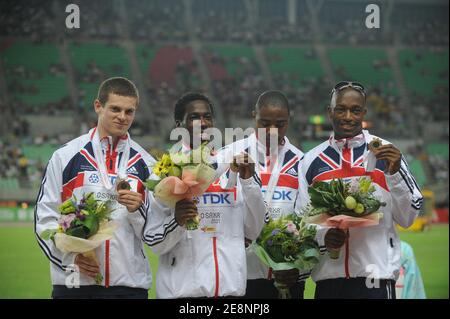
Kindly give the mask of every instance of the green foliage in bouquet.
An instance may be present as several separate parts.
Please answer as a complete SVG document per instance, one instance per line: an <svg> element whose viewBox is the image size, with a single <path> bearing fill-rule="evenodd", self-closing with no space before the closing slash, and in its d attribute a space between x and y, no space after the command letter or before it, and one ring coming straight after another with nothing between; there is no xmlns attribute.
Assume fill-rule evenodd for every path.
<svg viewBox="0 0 450 319"><path fill-rule="evenodd" d="M315 241L316 229L314 226L305 224L301 218L295 214L291 214L274 220L272 219L266 224L256 242L263 250L256 251L257 253L264 262L274 269L279 269L276 264L289 263L286 269L295 268L306 270L312 269L319 261L319 248L317 242Z"/></svg>
<svg viewBox="0 0 450 319"><path fill-rule="evenodd" d="M310 204L311 208L307 215L311 216L326 213L333 215L337 215L342 214L355 217L361 217L378 211L380 207L387 205L374 197L375 188L372 184L371 180L365 177L358 178L360 179L355 179L348 183L344 183L342 179L334 179L329 182L315 182L308 190L311 202Z"/></svg>
<svg viewBox="0 0 450 319"><path fill-rule="evenodd" d="M58 221L58 229L48 229L41 233L41 237L45 239L53 239L55 234L59 232L71 236L86 239L94 235L98 232L100 226L100 222L110 219L110 215L113 210L110 207L109 202L100 201L94 198L94 194L91 192L84 195L78 204L75 196L72 198L68 199L58 207L61 216Z"/></svg>

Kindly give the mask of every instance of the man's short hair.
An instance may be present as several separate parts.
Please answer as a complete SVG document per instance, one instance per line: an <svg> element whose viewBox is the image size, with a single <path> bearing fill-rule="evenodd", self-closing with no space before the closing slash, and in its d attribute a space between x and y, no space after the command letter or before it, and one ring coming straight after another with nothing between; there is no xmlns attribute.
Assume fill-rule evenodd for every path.
<svg viewBox="0 0 450 319"><path fill-rule="evenodd" d="M270 90L264 92L259 96L255 106L255 110L258 111L263 107L272 106L283 108L287 110L289 115L290 113L290 108L289 103L287 97L280 91L274 90Z"/></svg>
<svg viewBox="0 0 450 319"><path fill-rule="evenodd" d="M126 78L122 77L112 77L102 82L99 88L97 98L103 106L107 101L110 93L115 94L121 96L130 97L134 97L137 99L137 103L139 103L139 95L138 90L135 84Z"/></svg>
<svg viewBox="0 0 450 319"><path fill-rule="evenodd" d="M197 100L203 101L207 103L208 104L212 114L214 115L214 111L213 106L211 101L206 95L199 93L192 92L188 92L182 96L178 99L175 105L174 113L174 117L175 121L177 121L182 122L186 112L186 106L190 103Z"/></svg>
<svg viewBox="0 0 450 319"><path fill-rule="evenodd" d="M364 86L361 83L352 81L341 81L336 84L331 92L331 97L330 106L329 104L330 109L334 109L336 106L338 94L342 91L347 89L351 89L357 92L362 96L363 96L365 101L366 101L366 94Z"/></svg>

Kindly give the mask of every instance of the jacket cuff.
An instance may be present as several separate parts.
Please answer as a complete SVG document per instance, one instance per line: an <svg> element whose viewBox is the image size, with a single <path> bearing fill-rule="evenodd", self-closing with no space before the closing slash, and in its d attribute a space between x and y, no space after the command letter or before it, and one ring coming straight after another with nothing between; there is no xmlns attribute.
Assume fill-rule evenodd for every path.
<svg viewBox="0 0 450 319"><path fill-rule="evenodd" d="M398 187L399 184L403 182L403 179L399 171L392 175L385 174L386 180L390 189L397 187Z"/></svg>
<svg viewBox="0 0 450 319"><path fill-rule="evenodd" d="M146 219L146 211L143 203L136 211L132 212L128 212L127 215L128 220L133 221L137 221L141 218Z"/></svg>
<svg viewBox="0 0 450 319"><path fill-rule="evenodd" d="M231 189L235 187L236 187L237 178L238 174L237 172L234 172L230 170L229 176L226 180L226 185L223 185L222 189Z"/></svg>
<svg viewBox="0 0 450 319"><path fill-rule="evenodd" d="M251 177L247 179L242 179L240 176L239 179L242 186L251 186L253 184L257 184L256 181L255 181L253 176L251 176Z"/></svg>
<svg viewBox="0 0 450 319"><path fill-rule="evenodd" d="M75 258L78 253L65 253L62 257L62 262L63 266L69 267L66 269L68 270L74 270L73 266L70 266L75 264Z"/></svg>

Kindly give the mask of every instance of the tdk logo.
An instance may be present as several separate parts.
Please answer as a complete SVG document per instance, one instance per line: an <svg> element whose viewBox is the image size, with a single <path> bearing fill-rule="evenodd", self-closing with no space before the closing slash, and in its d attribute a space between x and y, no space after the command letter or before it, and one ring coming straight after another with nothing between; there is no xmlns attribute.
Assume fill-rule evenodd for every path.
<svg viewBox="0 0 450 319"><path fill-rule="evenodd" d="M233 194L229 193L207 193L205 194L204 194L199 198L200 204L206 205L207 204L211 204L215 205L220 204L231 205L232 203L232 197L229 197Z"/></svg>
<svg viewBox="0 0 450 319"><path fill-rule="evenodd" d="M287 201L291 201L293 200L292 195L292 191L287 191L281 190L283 191L274 191L274 193L272 199L273 200ZM263 193L267 192L265 191L267 190L263 190Z"/></svg>

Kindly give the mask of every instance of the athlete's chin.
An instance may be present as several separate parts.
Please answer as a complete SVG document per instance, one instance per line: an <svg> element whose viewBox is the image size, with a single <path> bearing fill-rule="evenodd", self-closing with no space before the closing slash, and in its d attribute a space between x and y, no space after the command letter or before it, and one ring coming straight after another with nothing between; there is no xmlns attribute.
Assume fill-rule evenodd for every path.
<svg viewBox="0 0 450 319"><path fill-rule="evenodd" d="M115 136L120 137L126 135L128 131L128 128L122 128L118 129L115 129L113 132Z"/></svg>
<svg viewBox="0 0 450 319"><path fill-rule="evenodd" d="M350 127L346 128L341 128L337 131L335 135L339 135L341 139L342 138L350 138L355 136L359 134L361 130L354 127Z"/></svg>

